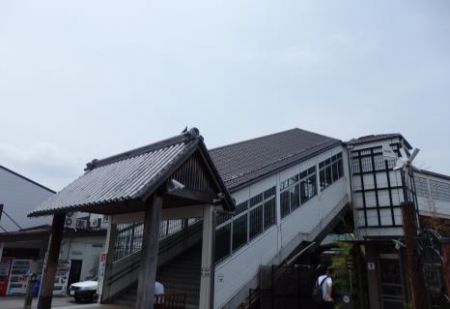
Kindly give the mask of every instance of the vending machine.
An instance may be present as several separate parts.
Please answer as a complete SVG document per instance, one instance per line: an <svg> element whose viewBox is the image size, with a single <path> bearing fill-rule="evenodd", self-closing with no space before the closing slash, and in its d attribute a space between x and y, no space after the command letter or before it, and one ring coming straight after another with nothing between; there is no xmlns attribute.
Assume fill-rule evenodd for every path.
<svg viewBox="0 0 450 309"><path fill-rule="evenodd" d="M24 295L26 292L28 281L28 276L30 273L33 261L29 259L13 259L12 262L10 271L7 291L7 295Z"/></svg>
<svg viewBox="0 0 450 309"><path fill-rule="evenodd" d="M0 296L2 296L6 295L8 286L10 270L11 268L12 259L10 258L2 258L0 264Z"/></svg>
<svg viewBox="0 0 450 309"><path fill-rule="evenodd" d="M66 295L68 281L69 277L71 262L70 260L59 260L58 263L55 280L53 292L53 295L58 295L62 296Z"/></svg>

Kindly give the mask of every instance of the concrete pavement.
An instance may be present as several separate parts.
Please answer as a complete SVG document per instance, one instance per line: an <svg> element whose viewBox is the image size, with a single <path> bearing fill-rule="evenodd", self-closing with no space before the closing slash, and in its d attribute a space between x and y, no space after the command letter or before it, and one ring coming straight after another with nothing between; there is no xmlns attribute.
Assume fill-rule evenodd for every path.
<svg viewBox="0 0 450 309"><path fill-rule="evenodd" d="M118 305L114 305L106 304L108 305L90 304L76 303L72 297L60 297L54 296L52 303L52 308L67 309L74 309L78 308L83 309L130 309L131 307L124 306ZM0 298L0 309L23 309L24 301L24 296L4 296ZM32 308L37 308L37 298L34 298L32 304Z"/></svg>

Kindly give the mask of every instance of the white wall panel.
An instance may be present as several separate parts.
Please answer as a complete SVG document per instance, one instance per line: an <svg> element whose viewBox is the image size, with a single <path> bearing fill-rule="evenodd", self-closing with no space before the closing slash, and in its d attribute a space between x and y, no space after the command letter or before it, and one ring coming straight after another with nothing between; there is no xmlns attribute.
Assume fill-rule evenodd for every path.
<svg viewBox="0 0 450 309"><path fill-rule="evenodd" d="M299 239L299 235L305 234L303 240L312 237L312 232L316 233L317 228L328 223L329 215L335 211L337 204L347 197L348 187L348 169L344 168L345 176L305 203L283 219L277 225L270 228L217 265L215 271L215 293L214 308L220 308L227 303L248 283L258 275L260 265L273 263L282 248L277 246L286 246L290 247L295 239ZM232 194L238 203L246 200L276 185L279 193L279 183L297 174L306 169L316 165L323 160L344 150L340 146L307 161L287 169L251 185ZM277 209L279 209L279 196L277 196ZM319 181L319 176L317 172L317 181Z"/></svg>
<svg viewBox="0 0 450 309"><path fill-rule="evenodd" d="M26 228L39 225L50 224L52 219L49 217L40 217L31 219L27 217L28 212L35 209L42 202L55 194L33 183L2 168L0 168L0 204L4 204L4 209L22 228ZM8 231L17 231L19 228L5 215L3 214L0 225Z"/></svg>

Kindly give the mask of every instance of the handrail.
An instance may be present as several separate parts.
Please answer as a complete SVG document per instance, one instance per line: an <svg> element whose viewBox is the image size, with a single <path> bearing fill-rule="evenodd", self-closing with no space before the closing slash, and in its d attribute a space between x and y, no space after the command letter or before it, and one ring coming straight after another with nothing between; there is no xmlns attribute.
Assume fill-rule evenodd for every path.
<svg viewBox="0 0 450 309"><path fill-rule="evenodd" d="M140 260L141 250L132 253L112 262L113 263L112 268L114 270L106 279L106 283L110 286L121 279L126 276L131 272L138 269L140 264ZM174 234L171 235L164 239L160 240L159 255L163 254L169 251L173 248L178 246L185 240L191 237L200 231L202 226L202 220L197 220L190 225Z"/></svg>

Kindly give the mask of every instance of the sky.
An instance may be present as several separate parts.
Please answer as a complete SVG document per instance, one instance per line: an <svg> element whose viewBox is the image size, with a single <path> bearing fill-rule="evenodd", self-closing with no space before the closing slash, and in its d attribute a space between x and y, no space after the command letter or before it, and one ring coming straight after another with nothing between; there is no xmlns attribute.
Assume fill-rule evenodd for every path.
<svg viewBox="0 0 450 309"><path fill-rule="evenodd" d="M415 166L450 175L450 2L446 0L419 1L409 0L387 1L316 1L285 0L125 1L100 0L32 1L0 0L0 164L58 191L81 174L86 163L94 158L101 158L178 134L187 126L198 127L209 148L297 127L344 140L370 134L400 132L413 146L421 149Z"/></svg>

